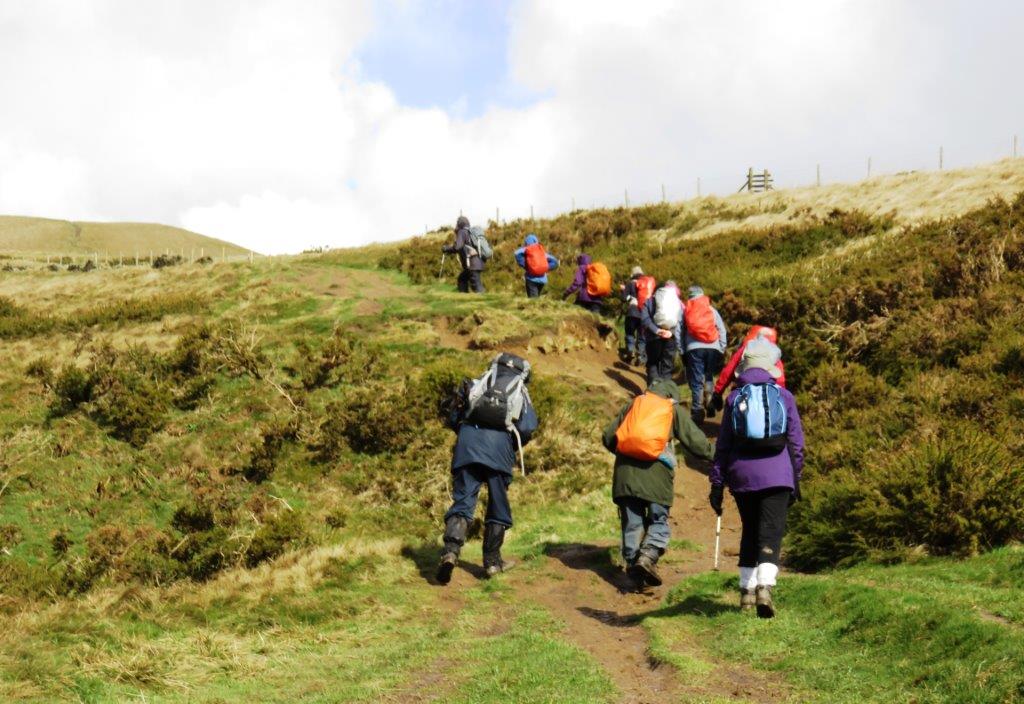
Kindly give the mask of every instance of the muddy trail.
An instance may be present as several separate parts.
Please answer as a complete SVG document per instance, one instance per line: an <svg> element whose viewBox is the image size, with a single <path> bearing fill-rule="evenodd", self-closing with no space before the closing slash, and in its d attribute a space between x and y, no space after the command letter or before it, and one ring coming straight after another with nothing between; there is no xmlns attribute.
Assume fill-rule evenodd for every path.
<svg viewBox="0 0 1024 704"><path fill-rule="evenodd" d="M549 546L537 566L511 571L504 579L514 589L516 601L536 602L565 623L564 636L592 656L621 691L620 701L632 704L720 700L772 702L786 700L787 688L776 678L741 666L715 661L695 641L687 654L713 666L710 674L685 679L674 667L651 656L649 635L642 622L652 614L667 615L664 598L670 588L686 577L714 569L715 517L707 502L707 467L688 462L679 466L675 481L675 499L670 520L673 541L687 547L670 548L658 566L665 585L638 591L612 557L618 546L615 526L609 526L609 538L599 544L563 543ZM503 350L527 356L541 373L555 373L580 380L585 386L603 393L610 413L646 387L643 369L625 364L598 328L612 321L597 322L587 315L572 323L573 332L585 343L573 351L545 353L523 339L501 346ZM322 296L351 296L358 289L364 311L370 314L376 295L409 297L409 291L368 271L319 271L304 278L303 284ZM735 511L725 510L722 522L720 568L723 573L734 572L741 528ZM462 602L462 591L479 582L482 569L462 562L449 587L452 604ZM469 338L452 331L446 318L435 321L440 344L459 349L470 349ZM424 701L424 688L398 698L402 701ZM712 442L717 434L718 422L710 421L703 428ZM608 476L613 462L609 455Z"/></svg>

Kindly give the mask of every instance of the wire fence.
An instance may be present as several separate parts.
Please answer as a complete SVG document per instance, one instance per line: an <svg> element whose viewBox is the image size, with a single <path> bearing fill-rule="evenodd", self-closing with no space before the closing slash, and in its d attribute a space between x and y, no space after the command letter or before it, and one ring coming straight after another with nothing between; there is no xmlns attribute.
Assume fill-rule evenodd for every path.
<svg viewBox="0 0 1024 704"><path fill-rule="evenodd" d="M565 198L562 206L540 208L533 204L521 205L514 207L496 206L489 212L473 208L473 213L478 220L489 220L500 225L514 221L533 220L540 218L554 218L584 209L645 207L659 203L675 202L708 196L707 182L697 175L690 185L662 183L641 188L624 187L618 195L606 192L603 196L582 198L571 196ZM759 192L748 187L751 172L769 173L766 169L752 167L745 172L736 174L735 185L731 186L720 177L715 179L718 191L727 194L737 193L737 189ZM775 188L807 187L812 186L820 187L824 184L822 163L814 163L813 178L801 183L773 184ZM873 156L867 155L863 164L863 177L869 179L883 174ZM946 153L944 145L939 145L929 160L940 172L946 168ZM999 158L1009 157L1015 159L1020 157L1018 135L1013 135L1009 142L1010 149ZM424 225L424 233L440 229ZM902 173L899 169L883 173Z"/></svg>

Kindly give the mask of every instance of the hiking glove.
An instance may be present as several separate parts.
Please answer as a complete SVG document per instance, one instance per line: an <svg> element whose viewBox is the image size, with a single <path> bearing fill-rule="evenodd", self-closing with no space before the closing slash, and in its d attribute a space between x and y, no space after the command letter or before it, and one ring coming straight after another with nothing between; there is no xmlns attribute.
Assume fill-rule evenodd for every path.
<svg viewBox="0 0 1024 704"><path fill-rule="evenodd" d="M789 501L789 506L791 506L802 498L799 479L794 479L794 488L791 494Z"/></svg>
<svg viewBox="0 0 1024 704"><path fill-rule="evenodd" d="M709 496L709 502L716 515L721 516L724 494L724 486L720 484L713 484Z"/></svg>
<svg viewBox="0 0 1024 704"><path fill-rule="evenodd" d="M722 394L717 392L712 395L711 402L711 406L716 412L721 411L724 407L724 400Z"/></svg>

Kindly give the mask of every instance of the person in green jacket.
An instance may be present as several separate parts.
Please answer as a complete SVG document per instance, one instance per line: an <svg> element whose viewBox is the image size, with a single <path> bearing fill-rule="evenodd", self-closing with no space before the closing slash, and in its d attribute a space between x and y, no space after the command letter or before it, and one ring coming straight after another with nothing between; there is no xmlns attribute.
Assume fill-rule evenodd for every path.
<svg viewBox="0 0 1024 704"><path fill-rule="evenodd" d="M632 400L626 404L604 430L603 444L615 457L612 493L620 514L622 551L627 573L641 588L645 585L659 586L663 583L655 567L668 545L670 537L669 513L674 497L674 478L676 462L674 440L679 442L684 450L697 457L709 460L713 458L714 450L708 439L692 420L687 410L679 406L680 394L678 386L671 379L656 379L647 391L674 402L672 430L665 448L660 457L655 461L639 460L617 452L617 431L632 406Z"/></svg>

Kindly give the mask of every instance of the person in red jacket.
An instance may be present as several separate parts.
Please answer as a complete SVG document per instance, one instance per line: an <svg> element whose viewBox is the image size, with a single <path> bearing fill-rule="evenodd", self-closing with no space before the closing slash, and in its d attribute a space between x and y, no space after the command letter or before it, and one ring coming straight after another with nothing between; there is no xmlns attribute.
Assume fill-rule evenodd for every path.
<svg viewBox="0 0 1024 704"><path fill-rule="evenodd" d="M778 335L775 328L759 325L753 325L721 372L715 385L712 401L712 408L719 412L724 406L724 393L735 380L737 369L742 358L743 353L748 343L757 338L762 338L778 346ZM785 388L784 364L780 357L776 365L781 375L775 380L777 384Z"/></svg>

